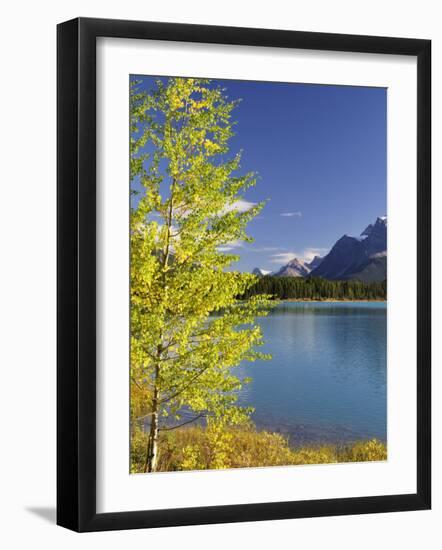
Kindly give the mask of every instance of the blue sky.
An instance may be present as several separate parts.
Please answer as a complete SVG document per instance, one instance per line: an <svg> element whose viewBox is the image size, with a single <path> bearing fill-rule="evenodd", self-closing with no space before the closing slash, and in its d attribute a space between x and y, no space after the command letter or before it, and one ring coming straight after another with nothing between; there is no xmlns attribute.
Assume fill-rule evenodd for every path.
<svg viewBox="0 0 442 550"><path fill-rule="evenodd" d="M229 99L243 99L233 113L236 134L231 141L231 152L243 150L242 171L255 171L260 175L256 187L247 191L245 200L252 203L269 199L261 214L248 225L248 234L254 238L254 243L232 243L231 250L241 256L234 268L249 272L256 266L269 270L277 269L294 257L308 258L315 254L324 255L342 234L358 235L378 216L386 215L386 113L387 89L375 88L226 80L214 80L213 84L219 84L226 89ZM137 76L147 90L151 88L155 78Z"/></svg>

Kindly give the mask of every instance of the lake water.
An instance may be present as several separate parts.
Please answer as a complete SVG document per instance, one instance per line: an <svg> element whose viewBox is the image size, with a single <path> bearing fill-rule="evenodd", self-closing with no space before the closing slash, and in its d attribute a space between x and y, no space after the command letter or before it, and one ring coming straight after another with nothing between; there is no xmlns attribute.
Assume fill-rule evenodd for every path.
<svg viewBox="0 0 442 550"><path fill-rule="evenodd" d="M386 302L344 302L340 303L310 302L288 302L279 304L267 317L257 320L262 328L265 342L262 351L272 354L272 359L267 361L245 362L238 367L240 374L252 377L253 381L242 389L239 400L242 405L251 405L256 409L252 417L258 428L281 432L288 435L292 445L317 442L345 442L374 437L386 441Z"/></svg>

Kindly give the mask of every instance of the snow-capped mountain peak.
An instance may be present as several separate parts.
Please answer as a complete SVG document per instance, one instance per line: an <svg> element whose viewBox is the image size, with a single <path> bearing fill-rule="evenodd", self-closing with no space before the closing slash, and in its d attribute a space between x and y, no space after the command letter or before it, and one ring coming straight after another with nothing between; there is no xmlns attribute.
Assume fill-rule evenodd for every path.
<svg viewBox="0 0 442 550"><path fill-rule="evenodd" d="M269 270L265 270L258 267L255 267L251 273L260 277L272 274L273 273Z"/></svg>
<svg viewBox="0 0 442 550"><path fill-rule="evenodd" d="M374 223L368 225L358 238L345 235L338 240L324 259L320 266L312 271L309 276L335 280L356 279L376 281L386 280L387 222L387 217L378 217Z"/></svg>

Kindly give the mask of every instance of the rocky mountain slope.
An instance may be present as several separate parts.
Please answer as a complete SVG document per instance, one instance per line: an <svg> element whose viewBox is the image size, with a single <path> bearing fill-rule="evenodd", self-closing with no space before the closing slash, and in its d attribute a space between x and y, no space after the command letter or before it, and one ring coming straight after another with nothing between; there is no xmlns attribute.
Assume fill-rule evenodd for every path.
<svg viewBox="0 0 442 550"><path fill-rule="evenodd" d="M292 259L287 265L283 266L276 274L277 276L286 277L305 277L309 274L311 270L308 266L308 264L297 258Z"/></svg>
<svg viewBox="0 0 442 550"><path fill-rule="evenodd" d="M335 280L357 279L367 282L386 280L387 274L387 217L379 217L374 224L370 224L361 234L360 237L345 235L338 240L323 260L319 266L312 270L309 276Z"/></svg>

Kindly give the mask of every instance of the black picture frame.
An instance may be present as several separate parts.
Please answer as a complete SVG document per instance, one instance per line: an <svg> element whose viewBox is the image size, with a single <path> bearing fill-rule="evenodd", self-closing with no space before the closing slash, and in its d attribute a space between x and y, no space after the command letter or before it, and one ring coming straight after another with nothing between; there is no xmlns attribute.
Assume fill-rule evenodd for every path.
<svg viewBox="0 0 442 550"><path fill-rule="evenodd" d="M58 197L57 286L57 416L57 524L79 532L201 524L418 510L430 509L431 503L431 397L430 342L431 212L431 41L417 39L363 36L181 24L80 18L57 25L58 58L57 63L57 163ZM291 48L415 56L417 60L417 375L417 493L366 497L234 505L108 513L96 513L96 286L96 37L107 37Z"/></svg>

